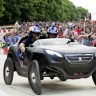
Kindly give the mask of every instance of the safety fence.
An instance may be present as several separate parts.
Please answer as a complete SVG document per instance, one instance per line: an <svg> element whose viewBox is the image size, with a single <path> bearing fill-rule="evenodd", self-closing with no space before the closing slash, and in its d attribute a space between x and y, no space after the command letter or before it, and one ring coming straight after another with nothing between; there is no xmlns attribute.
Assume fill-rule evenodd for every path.
<svg viewBox="0 0 96 96"><path fill-rule="evenodd" d="M0 33L7 33L13 30L14 29L16 29L14 25L9 25L11 26L0 26Z"/></svg>
<svg viewBox="0 0 96 96"><path fill-rule="evenodd" d="M9 33L13 31L15 29L3 29L5 30L0 30L0 33Z"/></svg>

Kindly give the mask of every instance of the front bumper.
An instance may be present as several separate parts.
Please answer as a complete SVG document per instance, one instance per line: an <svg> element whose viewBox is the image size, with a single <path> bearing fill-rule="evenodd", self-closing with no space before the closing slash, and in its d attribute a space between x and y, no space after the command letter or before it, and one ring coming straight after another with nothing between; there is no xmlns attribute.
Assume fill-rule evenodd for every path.
<svg viewBox="0 0 96 96"><path fill-rule="evenodd" d="M62 75L60 76L64 76L65 79L74 79L87 78L91 76L96 70L96 67L95 67L91 69L90 70L89 72L79 73L70 73L70 74L66 72L63 68L55 66L52 67L55 68L59 71L60 71Z"/></svg>

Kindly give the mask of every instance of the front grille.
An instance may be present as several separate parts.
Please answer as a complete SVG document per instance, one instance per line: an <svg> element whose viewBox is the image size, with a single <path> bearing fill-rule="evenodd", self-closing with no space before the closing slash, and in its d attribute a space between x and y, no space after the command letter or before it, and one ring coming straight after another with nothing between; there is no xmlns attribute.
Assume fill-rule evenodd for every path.
<svg viewBox="0 0 96 96"><path fill-rule="evenodd" d="M66 55L65 56L65 57L69 63L74 64L83 64L91 62L93 58L93 54L68 54Z"/></svg>

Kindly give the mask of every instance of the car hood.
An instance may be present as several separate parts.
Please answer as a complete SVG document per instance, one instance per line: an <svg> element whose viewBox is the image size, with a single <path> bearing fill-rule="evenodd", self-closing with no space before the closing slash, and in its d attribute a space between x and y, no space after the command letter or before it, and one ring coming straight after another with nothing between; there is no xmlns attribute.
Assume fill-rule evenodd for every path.
<svg viewBox="0 0 96 96"><path fill-rule="evenodd" d="M95 47L91 47L83 45L71 45L67 44L69 45L56 46L41 46L46 50L51 50L62 53L95 53L96 52L96 48Z"/></svg>

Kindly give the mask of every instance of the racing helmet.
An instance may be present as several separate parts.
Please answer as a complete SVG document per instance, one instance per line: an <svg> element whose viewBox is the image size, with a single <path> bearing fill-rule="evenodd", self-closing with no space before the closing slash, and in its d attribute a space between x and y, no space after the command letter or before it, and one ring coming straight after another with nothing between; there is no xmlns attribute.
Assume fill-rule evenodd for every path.
<svg viewBox="0 0 96 96"><path fill-rule="evenodd" d="M58 33L57 32L57 28L53 27L51 27L47 30L49 31L47 33L49 38L50 35L54 35L56 38Z"/></svg>
<svg viewBox="0 0 96 96"><path fill-rule="evenodd" d="M36 35L40 35L40 31L41 32L39 28L36 26L32 26L31 28L30 26L30 31L29 36L32 37L32 33L36 33Z"/></svg>
<svg viewBox="0 0 96 96"><path fill-rule="evenodd" d="M30 32L36 33L40 33L40 29L36 26L32 26L31 28L30 26Z"/></svg>

